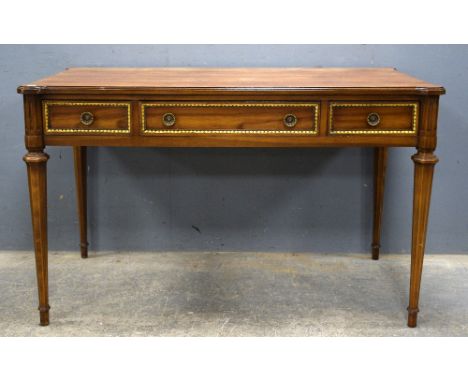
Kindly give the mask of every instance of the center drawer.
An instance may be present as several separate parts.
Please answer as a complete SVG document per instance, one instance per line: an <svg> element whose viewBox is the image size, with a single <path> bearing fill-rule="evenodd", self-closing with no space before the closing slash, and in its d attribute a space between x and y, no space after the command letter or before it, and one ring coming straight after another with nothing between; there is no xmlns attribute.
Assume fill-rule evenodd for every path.
<svg viewBox="0 0 468 382"><path fill-rule="evenodd" d="M319 103L208 103L204 102L188 103L166 103L153 102L141 104L142 122L142 133L146 135L198 134L303 134L316 135L318 130L318 117Z"/></svg>

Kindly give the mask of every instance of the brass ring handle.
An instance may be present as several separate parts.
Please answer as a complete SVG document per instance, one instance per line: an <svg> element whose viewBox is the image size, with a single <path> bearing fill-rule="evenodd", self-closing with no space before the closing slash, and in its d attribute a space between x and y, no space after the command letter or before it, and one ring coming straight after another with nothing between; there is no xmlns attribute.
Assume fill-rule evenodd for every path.
<svg viewBox="0 0 468 382"><path fill-rule="evenodd" d="M94 115L90 112L86 111L88 112L85 112L81 113L80 117L80 121L83 125L90 126L94 121Z"/></svg>
<svg viewBox="0 0 468 382"><path fill-rule="evenodd" d="M293 114L286 114L283 119L283 122L285 126L289 128L293 128L297 123L298 122L298 118Z"/></svg>
<svg viewBox="0 0 468 382"><path fill-rule="evenodd" d="M378 125L379 125L380 121L380 117L378 113L372 112L367 117L367 122L369 126L374 127Z"/></svg>
<svg viewBox="0 0 468 382"><path fill-rule="evenodd" d="M167 127L171 127L175 125L176 121L176 118L174 114L172 113L165 113L162 117L162 121L163 125Z"/></svg>

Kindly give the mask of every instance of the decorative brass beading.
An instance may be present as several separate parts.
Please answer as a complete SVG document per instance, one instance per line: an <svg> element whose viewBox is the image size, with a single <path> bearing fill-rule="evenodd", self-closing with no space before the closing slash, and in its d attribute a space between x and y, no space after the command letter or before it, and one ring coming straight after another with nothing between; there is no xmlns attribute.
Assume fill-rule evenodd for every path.
<svg viewBox="0 0 468 382"><path fill-rule="evenodd" d="M250 134L273 135L318 135L319 103L205 103L201 102L199 103L146 103L141 105L142 129L142 133L150 135L169 134ZM309 130L230 130L201 130L153 129L150 130L146 129L145 120L145 109L148 107L221 107L219 108L236 107L240 108L245 107L312 107L314 110L314 124L313 129Z"/></svg>
<svg viewBox="0 0 468 382"><path fill-rule="evenodd" d="M131 104L127 102L86 102L64 101L47 101L43 101L43 107L44 129L45 134L62 133L92 133L113 134L130 133L131 129ZM54 129L49 127L49 111L48 106L92 106L115 107L123 107L127 108L127 119L128 123L126 129L94 129L90 128L76 129ZM80 120L81 122L81 115Z"/></svg>
<svg viewBox="0 0 468 382"><path fill-rule="evenodd" d="M381 134L386 135L416 135L418 124L418 103L330 103L329 112L329 119L328 130L330 135L347 135L351 134L370 135L377 135ZM368 130L341 130L339 131L333 130L333 109L339 107L413 107L412 120L412 125L410 130L374 130L376 129Z"/></svg>

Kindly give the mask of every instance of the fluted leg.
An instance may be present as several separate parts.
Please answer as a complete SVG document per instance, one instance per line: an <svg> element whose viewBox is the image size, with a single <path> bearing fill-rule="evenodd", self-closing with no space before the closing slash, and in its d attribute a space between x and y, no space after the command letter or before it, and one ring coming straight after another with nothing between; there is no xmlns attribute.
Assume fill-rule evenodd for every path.
<svg viewBox="0 0 468 382"><path fill-rule="evenodd" d="M414 174L413 217L411 260L410 290L408 312L408 327L416 327L417 323L418 308L422 270L428 221L433 176L434 166L439 161L432 151L427 151L419 150L417 154L413 155L412 159L415 165Z"/></svg>
<svg viewBox="0 0 468 382"><path fill-rule="evenodd" d="M381 228L383 208L384 192L388 149L385 147L377 147L374 152L374 205L373 228L373 235L371 248L372 250L372 259L377 260L379 259L381 232Z"/></svg>
<svg viewBox="0 0 468 382"><path fill-rule="evenodd" d="M40 320L40 325L45 326L49 324L49 310L50 308L48 300L48 254L47 231L47 195L46 164L49 157L45 152L29 152L23 158L27 165L28 179L32 220L35 256L38 289Z"/></svg>
<svg viewBox="0 0 468 382"><path fill-rule="evenodd" d="M77 205L79 218L80 234L80 240L81 258L87 258L88 256L87 227L87 150L85 146L80 147L73 147L74 153L75 176L77 197Z"/></svg>

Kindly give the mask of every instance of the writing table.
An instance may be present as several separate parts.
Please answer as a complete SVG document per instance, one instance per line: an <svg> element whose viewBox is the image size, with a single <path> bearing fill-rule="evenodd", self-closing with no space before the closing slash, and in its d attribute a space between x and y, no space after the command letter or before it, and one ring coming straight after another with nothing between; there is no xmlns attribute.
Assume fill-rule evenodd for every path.
<svg viewBox="0 0 468 382"><path fill-rule="evenodd" d="M24 96L26 161L29 186L39 299L40 325L49 325L46 163L50 157L44 152L45 146L73 146L74 154L82 258L87 258L86 146L181 147L334 147L360 146L375 147L374 218L371 250L373 259L378 259L379 255L385 172L388 147L415 147L417 152L411 157L414 163L413 211L408 326L416 327L419 296L434 166L438 160L435 154L439 95L446 93L443 87L422 81L390 68L73 68L30 84L20 86L17 91Z"/></svg>

